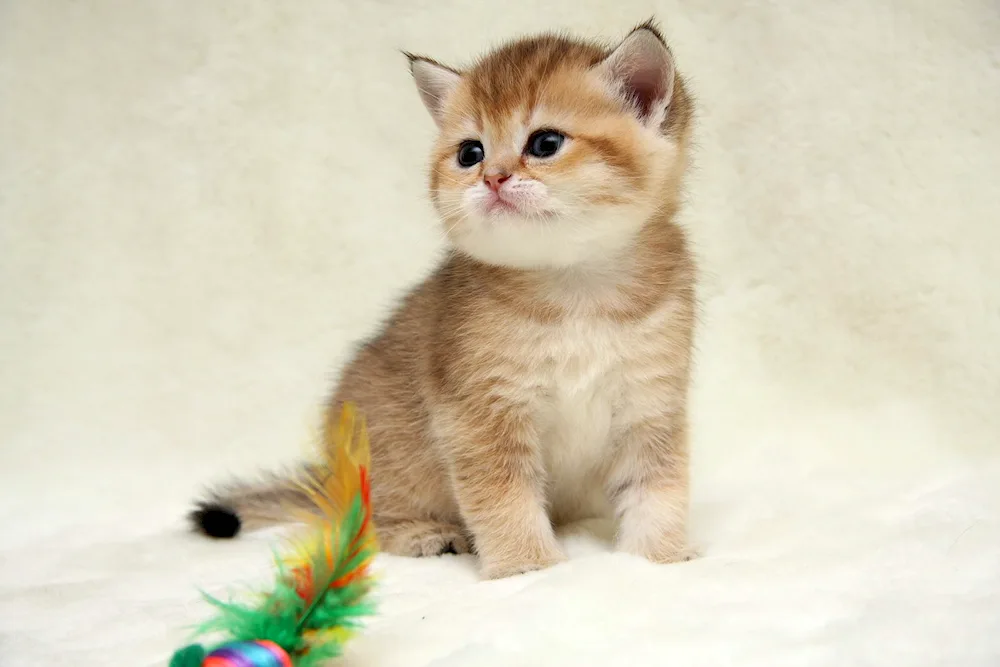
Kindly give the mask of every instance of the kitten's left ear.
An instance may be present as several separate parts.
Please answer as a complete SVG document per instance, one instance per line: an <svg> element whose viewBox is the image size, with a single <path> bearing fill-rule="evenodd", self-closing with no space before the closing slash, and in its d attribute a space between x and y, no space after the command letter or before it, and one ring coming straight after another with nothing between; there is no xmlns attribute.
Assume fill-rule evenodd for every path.
<svg viewBox="0 0 1000 667"><path fill-rule="evenodd" d="M430 59L405 53L410 63L410 68L418 89L421 99L437 125L441 126L442 111L446 98L457 86L462 76L456 71Z"/></svg>
<svg viewBox="0 0 1000 667"><path fill-rule="evenodd" d="M664 119L666 110L672 99L675 71L673 58L664 40L650 23L634 29L596 68L631 104L642 122L654 126L659 125Z"/></svg>

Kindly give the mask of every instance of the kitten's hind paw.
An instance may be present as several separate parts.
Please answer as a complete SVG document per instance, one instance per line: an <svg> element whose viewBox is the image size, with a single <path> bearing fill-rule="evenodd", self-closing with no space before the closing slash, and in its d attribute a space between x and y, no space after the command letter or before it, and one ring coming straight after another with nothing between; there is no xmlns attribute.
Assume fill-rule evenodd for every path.
<svg viewBox="0 0 1000 667"><path fill-rule="evenodd" d="M472 552L472 544L460 525L428 520L411 520L392 522L375 522L381 547L385 552L401 556L418 557L438 556L444 554L466 554Z"/></svg>

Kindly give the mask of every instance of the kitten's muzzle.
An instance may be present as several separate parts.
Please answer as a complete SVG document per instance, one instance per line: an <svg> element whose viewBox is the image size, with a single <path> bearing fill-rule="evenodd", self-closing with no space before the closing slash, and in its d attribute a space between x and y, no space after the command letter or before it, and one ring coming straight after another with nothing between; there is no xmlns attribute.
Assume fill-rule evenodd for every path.
<svg viewBox="0 0 1000 667"><path fill-rule="evenodd" d="M498 171L487 171L484 175L484 182L490 189L494 193L499 194L500 188L502 184L510 179L511 175L507 172L496 170Z"/></svg>

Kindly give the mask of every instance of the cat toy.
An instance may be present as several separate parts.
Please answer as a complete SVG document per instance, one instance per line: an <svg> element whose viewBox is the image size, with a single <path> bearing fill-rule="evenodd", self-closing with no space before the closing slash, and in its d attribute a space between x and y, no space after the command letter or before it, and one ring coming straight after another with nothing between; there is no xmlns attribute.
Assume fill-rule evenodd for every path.
<svg viewBox="0 0 1000 667"><path fill-rule="evenodd" d="M257 596L256 604L225 602L205 594L205 599L218 610L215 617L196 629L196 634L221 633L229 638L209 649L195 643L178 650L169 662L170 667L315 667L342 654L344 645L360 625L360 619L374 612L368 598L374 582L369 567L378 549L373 523L368 472L370 465L369 443L364 423L356 419L354 407L348 404L342 409L338 427L327 450L327 466L320 466L325 472L304 478L302 487L318 511L307 511L301 517L309 529L304 539L295 540L288 553L275 555L277 574L273 588Z"/></svg>

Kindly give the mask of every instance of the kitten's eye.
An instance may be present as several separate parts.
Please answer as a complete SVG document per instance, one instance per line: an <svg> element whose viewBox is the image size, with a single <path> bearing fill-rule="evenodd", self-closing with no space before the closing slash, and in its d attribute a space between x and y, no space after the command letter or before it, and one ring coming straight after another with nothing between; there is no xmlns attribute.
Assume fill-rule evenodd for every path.
<svg viewBox="0 0 1000 667"><path fill-rule="evenodd" d="M549 130L535 132L528 140L525 152L532 156L542 158L550 157L559 151L564 142L565 136L560 133Z"/></svg>
<svg viewBox="0 0 1000 667"><path fill-rule="evenodd" d="M482 144L478 141L468 140L461 143L458 151L457 158L459 165L466 168L471 167L484 160L484 150Z"/></svg>

